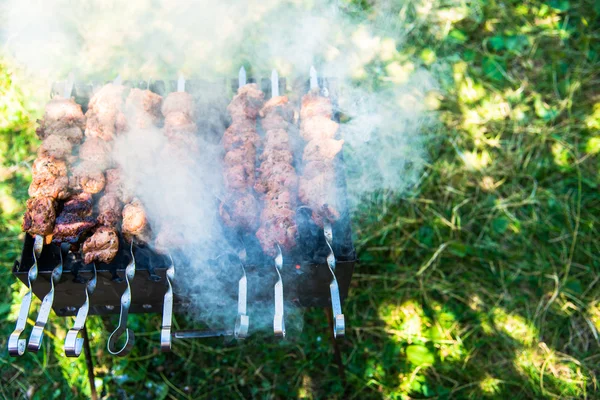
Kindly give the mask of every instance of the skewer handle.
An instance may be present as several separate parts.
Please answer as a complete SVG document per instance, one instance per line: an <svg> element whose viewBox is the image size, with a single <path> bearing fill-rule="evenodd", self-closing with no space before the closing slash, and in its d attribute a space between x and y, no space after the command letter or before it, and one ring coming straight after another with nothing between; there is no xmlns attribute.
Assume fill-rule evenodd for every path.
<svg viewBox="0 0 600 400"><path fill-rule="evenodd" d="M234 338L244 340L248 335L249 325L249 316L245 313L247 313L247 279L245 269L243 264L241 263L242 274L243 274L238 283L238 314L236 320L234 332Z"/></svg>
<svg viewBox="0 0 600 400"><path fill-rule="evenodd" d="M274 305L275 309L273 326L274 330L274 335L277 337L285 338L286 332L285 328L284 315L284 308L283 285L281 274L281 272L283 265L283 258L281 249L278 245L278 253L274 260L278 279L274 287Z"/></svg>
<svg viewBox="0 0 600 400"><path fill-rule="evenodd" d="M107 348L110 353L117 356L124 356L130 353L135 343L135 336L133 331L127 327L127 321L130 305L131 307L131 282L134 278L135 274L135 258L133 252L133 241L132 239L130 251L132 259L126 268L126 288L121 297L121 306L119 322L117 327L111 334L108 339ZM126 335L124 344L120 349L116 349L117 340L124 334Z"/></svg>
<svg viewBox="0 0 600 400"><path fill-rule="evenodd" d="M334 316L333 329L333 333L335 338L341 337L345 336L345 318L342 312L339 287L335 274L336 262L332 246L333 238L331 222L327 221L324 224L324 235L328 246L330 250L330 252L327 257L327 264L332 276L332 279L330 283L330 291L332 311Z"/></svg>
<svg viewBox="0 0 600 400"><path fill-rule="evenodd" d="M86 284L85 291L85 300L83 304L79 309L76 316L74 325L67 333L64 346L66 357L79 357L83 349L84 339L79 337L85 327L86 320L89 312L90 304L90 297L95 290L97 282L97 276L95 264L92 264L92 268L93 274Z"/></svg>
<svg viewBox="0 0 600 400"><path fill-rule="evenodd" d="M167 291L164 296L162 326L161 331L161 352L170 352L172 347L172 339L171 334L173 310L173 304L174 300L172 283L175 275L175 269L172 257L169 253L169 257L171 264L166 272L167 286L168 284Z"/></svg>

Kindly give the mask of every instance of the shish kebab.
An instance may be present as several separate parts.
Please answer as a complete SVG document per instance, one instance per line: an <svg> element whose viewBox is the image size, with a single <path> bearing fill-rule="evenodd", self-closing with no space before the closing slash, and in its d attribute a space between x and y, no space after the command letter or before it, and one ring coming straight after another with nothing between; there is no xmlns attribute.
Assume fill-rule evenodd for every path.
<svg viewBox="0 0 600 400"><path fill-rule="evenodd" d="M311 66L310 73L310 91L302 98L301 117L301 135L307 143L303 153L303 174L300 178L299 191L299 199L312 210L312 218L317 225L323 227L325 239L330 251L326 261L333 278L330 284L330 291L334 321L333 329L334 337L341 337L345 335L345 319L342 313L339 288L335 274L336 263L332 245L333 240L332 227L331 223L336 221L340 216L337 206L338 198L334 164L337 154L341 151L344 141L336 139L339 124L331 119L333 111L331 100L327 95L323 95L319 87L316 70Z"/></svg>
<svg viewBox="0 0 600 400"><path fill-rule="evenodd" d="M294 111L286 96L279 96L279 78L277 72L273 69L271 79L272 97L264 106L259 113L265 136L263 152L260 157L261 162L258 179L255 185L255 190L264 195L264 206L261 214L260 225L256 235L265 253L273 257L278 278L274 288L275 312L273 325L275 336L285 337L284 307L283 296L283 284L281 276L283 261L282 249L288 251L296 245L297 228L295 218L295 210L298 182L298 178L293 164L293 156L290 145L289 131L294 124Z"/></svg>
<svg viewBox="0 0 600 400"><path fill-rule="evenodd" d="M43 333L54 299L54 287L62 275L62 249L60 249L60 262L52 271L49 291L44 298L28 343L20 337L25 328L32 300L31 284L36 280L38 271L37 262L43 248L44 240L51 240L55 222L57 203L57 199L65 199L68 195L67 162L71 160L72 146L80 142L82 137L81 130L85 120L81 108L70 98L73 85L73 77L71 73L63 89L63 97L57 96L48 103L44 117L37 131L38 136L44 141L38 152L38 157L34 163L35 168L33 179L29 191L32 198L27 201L27 208L23 222L23 230L34 236L33 254L34 262L28 273L28 284L29 290L23 298L15 329L9 338L8 345L9 354L13 356L22 356L26 348L32 351L38 351L42 343Z"/></svg>
<svg viewBox="0 0 600 400"><path fill-rule="evenodd" d="M226 152L224 158L224 179L228 193L218 209L225 224L239 231L246 231L255 232L259 222L259 204L254 192L256 148L261 140L256 131L256 120L259 112L264 103L264 93L258 89L257 84L247 84L245 67L241 66L238 75L238 91L227 108L232 119L232 123L225 132L222 142ZM238 311L233 335L238 339L247 338L249 326L249 318L246 307L247 297L247 281L244 264L245 258L245 249L242 249L240 259L242 274L238 282Z"/></svg>

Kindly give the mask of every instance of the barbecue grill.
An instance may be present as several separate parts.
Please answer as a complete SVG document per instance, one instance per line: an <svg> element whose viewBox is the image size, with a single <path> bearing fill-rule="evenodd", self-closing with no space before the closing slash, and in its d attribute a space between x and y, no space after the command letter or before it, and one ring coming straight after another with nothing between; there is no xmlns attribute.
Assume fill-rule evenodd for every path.
<svg viewBox="0 0 600 400"><path fill-rule="evenodd" d="M46 317L51 306L58 317L75 316L86 303L89 307L89 315L122 314L116 337L130 331L125 328L127 313L163 313L162 350L169 350L171 338L189 338L234 335L241 339L246 335L239 335L240 324L247 324L254 305L271 306L277 299L272 290L278 278L273 264L278 262L264 255L256 238L250 234L242 236L231 231L227 236L244 243L246 254L244 261L230 254L220 260L209 260L208 264L217 271L221 262L240 263L240 287L232 286L229 295L233 298L247 291L246 301L251 311L246 315L245 302L239 312L235 331L232 326L215 331L196 331L170 332L170 308L175 313L185 311L192 301L175 286L171 289L173 278L173 258L155 252L145 245L133 244L131 248L122 245L113 263L107 264L86 265L78 254L69 252L54 244L45 245L37 259L34 252L35 240L29 235L25 235L21 257L14 265L12 273L27 286L31 280L31 292L43 301ZM283 296L286 301L301 307L316 307L333 308L334 317L339 317L342 321L332 321L334 335L342 336L344 332L341 304L347 296L356 258L346 200L343 157L339 154L336 163L336 177L342 199L341 217L323 231L311 219L309 210L301 208L297 211L298 245L284 256L280 275L284 285ZM185 83L187 92L192 94L197 101L199 131L222 131L209 116L224 115L231 91L236 92L241 79L213 82L190 80ZM337 95L336 79L317 79L313 69L310 82L300 79L292 82L288 91L292 103L316 85L335 102ZM64 92L66 85L85 112L89 99L99 85L57 81L52 88L52 95ZM124 81L125 86L148 89L162 96L181 88L181 81ZM85 330L85 315L77 318L76 325L68 335L74 335L66 351L68 356L78 356L82 348L82 339L75 340L79 332ZM274 85L284 94L289 81L274 75L273 79L259 79L260 87L268 97ZM39 342L45 324L44 317L36 328ZM37 260L37 280L29 271ZM36 351L42 343L32 346L30 339L29 349ZM129 350L124 348L112 354L123 355ZM184 269L185 263L175 263L175 268ZM210 101L205 100L205 93L211 93ZM333 117L339 123L339 115ZM334 287L336 277L338 288Z"/></svg>

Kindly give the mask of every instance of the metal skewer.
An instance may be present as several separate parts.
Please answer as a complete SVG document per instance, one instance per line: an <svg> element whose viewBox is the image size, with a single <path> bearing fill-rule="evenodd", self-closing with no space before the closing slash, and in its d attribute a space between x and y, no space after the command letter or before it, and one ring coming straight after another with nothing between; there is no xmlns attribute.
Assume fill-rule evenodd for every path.
<svg viewBox="0 0 600 400"><path fill-rule="evenodd" d="M73 71L68 74L67 81L66 79L65 84L63 92L63 98L68 99L71 97L75 79Z"/></svg>
<svg viewBox="0 0 600 400"><path fill-rule="evenodd" d="M240 265L242 272L242 276L239 280L238 285L238 314L236 320L234 331L234 338L242 340L248 336L249 324L249 317L247 314L247 278L244 264L246 263L246 251L244 247L239 258L240 258Z"/></svg>
<svg viewBox="0 0 600 400"><path fill-rule="evenodd" d="M38 259L41 255L43 247L44 237L40 235L36 235L34 239L33 252L34 263L30 268L28 272L28 291L24 296L20 308L19 315L17 319L15 330L11 334L8 341L8 351L11 356L22 356L26 350L27 340L25 339L20 339L20 336L23 332L26 326L28 316L30 309L33 294L32 289L32 283L37 279L38 271Z"/></svg>
<svg viewBox="0 0 600 400"><path fill-rule="evenodd" d="M311 66L310 71L310 89L313 90L318 90L319 88L317 73L315 68L313 67L315 66Z"/></svg>
<svg viewBox="0 0 600 400"><path fill-rule="evenodd" d="M286 333L285 329L284 314L283 281L282 283L281 271L283 267L283 258L280 246L277 244L278 253L274 260L278 279L274 287L274 300L275 310L273 326L275 336L285 338Z"/></svg>
<svg viewBox="0 0 600 400"><path fill-rule="evenodd" d="M164 296L162 325L161 332L161 350L164 352L170 352L172 347L172 343L171 330L172 326L173 304L174 300L172 283L173 283L175 272L175 266L170 252L168 255L171 265L167 268L166 275L167 284L168 286L167 291Z"/></svg>
<svg viewBox="0 0 600 400"><path fill-rule="evenodd" d="M246 71L244 67L245 66L242 66L239 71L238 74L238 87L240 88L245 85L246 85L247 81Z"/></svg>
<svg viewBox="0 0 600 400"><path fill-rule="evenodd" d="M330 250L330 252L327 257L327 261L328 267L332 275L332 279L329 286L330 286L331 304L334 318L333 327L333 333L335 338L342 337L345 335L345 318L342 312L341 302L340 297L339 286L335 275L336 261L332 246L333 240L331 221L325 221L324 226L324 234L326 242Z"/></svg>
<svg viewBox="0 0 600 400"><path fill-rule="evenodd" d="M279 95L279 80L278 73L274 68L272 71L271 78L272 98L278 97Z"/></svg>
<svg viewBox="0 0 600 400"><path fill-rule="evenodd" d="M121 297L121 307L118 327L112 332L108 339L107 348L112 355L121 356L127 355L132 349L135 341L135 337L133 331L127 327L127 321L130 305L131 307L131 282L134 278L136 265L133 250L133 241L132 239L130 249L131 259L130 263L127 265L125 274L127 287ZM118 340L125 332L126 336L125 343L120 349L116 349L116 343Z"/></svg>
<svg viewBox="0 0 600 400"><path fill-rule="evenodd" d="M85 329L85 325L90 306L90 297L95 290L97 282L97 275L95 263L92 266L92 277L87 281L85 289L85 300L83 304L79 309L77 313L73 327L67 333L64 346L66 357L77 357L81 354L84 342L84 338L79 338L79 334Z"/></svg>
<svg viewBox="0 0 600 400"><path fill-rule="evenodd" d="M49 315L54 301L55 285L60 281L63 270L63 252L62 247L59 246L60 263L53 270L51 274L50 285L50 290L43 299L35 324L31 332L28 345L28 350L36 352L40 349L43 337L43 333L45 326L48 321Z"/></svg>
<svg viewBox="0 0 600 400"><path fill-rule="evenodd" d="M116 85L121 85L122 83L122 79L120 74L113 80L113 84Z"/></svg>
<svg viewBox="0 0 600 400"><path fill-rule="evenodd" d="M186 82L184 77L183 74L180 74L178 78L177 87L177 92L185 92L185 84Z"/></svg>

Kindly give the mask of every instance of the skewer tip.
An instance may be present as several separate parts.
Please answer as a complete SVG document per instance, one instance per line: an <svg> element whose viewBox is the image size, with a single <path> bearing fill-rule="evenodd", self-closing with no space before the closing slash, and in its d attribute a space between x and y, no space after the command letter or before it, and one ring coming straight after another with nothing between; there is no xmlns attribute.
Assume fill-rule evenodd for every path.
<svg viewBox="0 0 600 400"><path fill-rule="evenodd" d="M279 78L278 73L276 69L272 70L271 78L272 98L280 96L279 95Z"/></svg>
<svg viewBox="0 0 600 400"><path fill-rule="evenodd" d="M114 79L113 83L116 85L121 85L122 81L121 75L120 74Z"/></svg>
<svg viewBox="0 0 600 400"><path fill-rule="evenodd" d="M180 73L178 78L177 87L177 91L180 92L185 92L185 78L183 74L181 73Z"/></svg>
<svg viewBox="0 0 600 400"><path fill-rule="evenodd" d="M310 72L310 88L311 90L319 88L317 74L316 70L313 65L312 67L311 65Z"/></svg>
<svg viewBox="0 0 600 400"><path fill-rule="evenodd" d="M246 71L244 66L241 66L238 73L238 86L241 87L245 85L247 80L247 78Z"/></svg>

